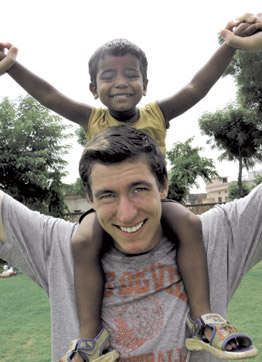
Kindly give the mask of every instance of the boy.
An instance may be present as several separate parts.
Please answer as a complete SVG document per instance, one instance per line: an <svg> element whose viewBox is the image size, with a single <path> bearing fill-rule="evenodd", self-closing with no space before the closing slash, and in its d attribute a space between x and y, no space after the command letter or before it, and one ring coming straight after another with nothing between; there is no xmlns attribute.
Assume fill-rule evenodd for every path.
<svg viewBox="0 0 262 362"><path fill-rule="evenodd" d="M204 68L200 70L188 85L171 97L162 101L150 104L143 109L135 108L143 96L147 93L147 60L143 51L133 44L125 40L120 39L107 43L96 51L89 61L89 70L91 78L90 89L95 99L99 98L107 108L106 110L93 108L87 105L77 103L67 98L46 82L39 78L17 63L7 72L27 91L44 105L65 117L81 125L87 133L87 140L93 138L95 134L105 128L120 124L127 124L137 128L142 128L152 135L159 145L161 150L165 156L165 136L170 120L181 114L198 102L208 91L224 71L235 51L225 44L220 47ZM85 217L72 243L74 259L75 286L80 326L80 339L91 346L89 350L85 348L79 351L82 357L73 350L69 350L63 360L74 361L92 360L98 357L92 345L99 345L102 350L108 346L108 335L106 331L101 332L100 315L103 290L103 275L99 261L102 249L102 240L106 238L93 212ZM210 312L208 277L206 258L202 241L201 226L198 218L178 204L172 203L164 203L163 208L162 222L169 225L169 232L176 241L177 245L177 261L189 300L190 316L188 322ZM121 215L123 225L120 230L127 239L138 231L143 225L126 224L125 215ZM239 35L243 35L246 28L244 24L235 32ZM210 339L211 330L206 326L205 331L206 338ZM227 350L237 349L234 344L228 343Z"/></svg>

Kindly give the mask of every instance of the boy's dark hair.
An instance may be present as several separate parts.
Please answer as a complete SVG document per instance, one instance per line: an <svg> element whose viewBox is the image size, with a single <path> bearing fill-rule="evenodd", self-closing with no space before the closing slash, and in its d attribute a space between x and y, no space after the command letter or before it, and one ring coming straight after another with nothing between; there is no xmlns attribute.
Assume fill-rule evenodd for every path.
<svg viewBox="0 0 262 362"><path fill-rule="evenodd" d="M119 126L110 127L98 133L86 146L79 163L79 173L83 184L91 201L93 201L93 197L91 187L91 181L90 179L93 165L97 163L108 165L117 164L125 161L132 162L143 158L147 163L159 186L160 191L166 186L167 176L166 162L164 157L155 141L143 130L138 130L132 127L124 125Z"/></svg>
<svg viewBox="0 0 262 362"><path fill-rule="evenodd" d="M119 38L110 41L99 47L91 57L89 61L89 72L91 81L95 86L97 85L96 80L98 69L99 60L104 59L105 55L116 56L123 56L127 54L130 54L136 57L139 61L140 65L140 70L143 78L143 82L147 80L147 68L148 64L146 56L143 50L133 43L125 39Z"/></svg>

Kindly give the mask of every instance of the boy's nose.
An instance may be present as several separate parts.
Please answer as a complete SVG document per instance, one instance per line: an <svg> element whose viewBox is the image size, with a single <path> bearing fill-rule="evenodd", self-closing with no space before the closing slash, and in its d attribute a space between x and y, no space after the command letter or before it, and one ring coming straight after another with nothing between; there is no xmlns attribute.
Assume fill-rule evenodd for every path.
<svg viewBox="0 0 262 362"><path fill-rule="evenodd" d="M126 82L125 78L121 77L118 77L115 83L115 88L122 88L120 89L125 88L129 87L128 86L127 82Z"/></svg>

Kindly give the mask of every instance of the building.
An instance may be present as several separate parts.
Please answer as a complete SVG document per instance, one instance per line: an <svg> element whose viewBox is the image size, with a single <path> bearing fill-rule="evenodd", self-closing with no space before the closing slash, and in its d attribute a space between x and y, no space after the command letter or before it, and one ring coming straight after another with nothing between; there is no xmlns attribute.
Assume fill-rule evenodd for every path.
<svg viewBox="0 0 262 362"><path fill-rule="evenodd" d="M228 182L228 177L217 177L219 178L214 178L211 183L207 183L206 186L207 197L204 201L204 203L219 203L226 202L227 200L228 191L229 185L233 182Z"/></svg>
<svg viewBox="0 0 262 362"><path fill-rule="evenodd" d="M79 221L79 217L85 212L91 208L91 205L88 203L87 198L84 198L81 196L73 194L69 194L71 195L65 195L64 198L64 202L65 202L67 206L69 211L67 215L65 215L65 219L73 222L77 222Z"/></svg>

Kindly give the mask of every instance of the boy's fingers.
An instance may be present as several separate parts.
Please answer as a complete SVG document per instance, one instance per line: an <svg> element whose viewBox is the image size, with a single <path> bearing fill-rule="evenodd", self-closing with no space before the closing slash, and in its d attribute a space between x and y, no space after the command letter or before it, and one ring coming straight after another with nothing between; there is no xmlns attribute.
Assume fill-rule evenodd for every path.
<svg viewBox="0 0 262 362"><path fill-rule="evenodd" d="M226 29L231 30L232 32L233 28L234 28L240 24L242 22L240 21L235 20L233 21L228 22L225 28Z"/></svg>

